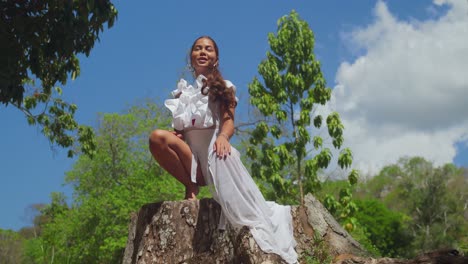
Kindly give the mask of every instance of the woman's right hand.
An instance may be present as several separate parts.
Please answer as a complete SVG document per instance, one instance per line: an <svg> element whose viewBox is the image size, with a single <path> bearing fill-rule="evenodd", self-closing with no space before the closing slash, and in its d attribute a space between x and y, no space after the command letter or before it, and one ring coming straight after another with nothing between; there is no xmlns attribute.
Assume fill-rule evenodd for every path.
<svg viewBox="0 0 468 264"><path fill-rule="evenodd" d="M173 133L173 134L182 140L184 140L184 138L183 131L176 130L171 132Z"/></svg>

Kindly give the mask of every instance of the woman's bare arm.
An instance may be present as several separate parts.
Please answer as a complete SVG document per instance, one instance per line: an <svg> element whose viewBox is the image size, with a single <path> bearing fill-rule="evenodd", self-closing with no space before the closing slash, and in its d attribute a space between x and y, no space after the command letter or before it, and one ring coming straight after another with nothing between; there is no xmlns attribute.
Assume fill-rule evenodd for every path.
<svg viewBox="0 0 468 264"><path fill-rule="evenodd" d="M234 123L235 107L231 107L229 108L231 115L225 109L225 107L221 107L221 118L222 116L220 131L214 145L214 150L219 157L224 157L231 153L230 139L234 133Z"/></svg>

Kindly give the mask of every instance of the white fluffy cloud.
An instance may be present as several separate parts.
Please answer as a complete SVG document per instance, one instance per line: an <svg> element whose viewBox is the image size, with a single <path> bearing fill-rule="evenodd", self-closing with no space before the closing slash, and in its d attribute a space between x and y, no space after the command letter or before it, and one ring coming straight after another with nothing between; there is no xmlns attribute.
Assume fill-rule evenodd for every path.
<svg viewBox="0 0 468 264"><path fill-rule="evenodd" d="M430 10L438 10L440 5L449 5L448 11L437 18L421 21L402 21L390 13L385 3L380 1L375 6L375 19L371 24L351 32L345 40L347 44L358 48L361 52L354 61L341 63L336 75L336 84L330 106L341 114L345 127L345 143L354 151L355 165L365 173L374 173L384 165L395 162L402 156L422 156L438 165L452 161L456 155L455 142L468 142L468 2L464 0L435 0Z"/></svg>

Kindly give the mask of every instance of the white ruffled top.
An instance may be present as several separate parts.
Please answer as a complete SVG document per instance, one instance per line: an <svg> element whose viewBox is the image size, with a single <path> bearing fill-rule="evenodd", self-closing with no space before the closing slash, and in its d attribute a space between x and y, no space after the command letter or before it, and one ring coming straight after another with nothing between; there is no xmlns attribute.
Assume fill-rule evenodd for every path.
<svg viewBox="0 0 468 264"><path fill-rule="evenodd" d="M205 94L202 93L203 80L208 79L204 76L199 74L192 86L185 80L181 78L177 85L177 88L171 92L174 97L180 94L178 98L170 99L165 100L165 105L172 113L173 118L172 127L177 130L183 130L186 128L207 128L212 127L215 123L214 117L208 103L209 99L207 92L208 87L203 88ZM230 81L225 80L227 87L232 87L235 93L235 88Z"/></svg>

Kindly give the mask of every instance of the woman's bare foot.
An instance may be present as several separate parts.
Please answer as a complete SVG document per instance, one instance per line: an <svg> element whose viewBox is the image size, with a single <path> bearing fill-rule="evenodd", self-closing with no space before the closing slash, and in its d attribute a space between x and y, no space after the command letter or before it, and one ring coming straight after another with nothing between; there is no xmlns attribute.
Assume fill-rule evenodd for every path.
<svg viewBox="0 0 468 264"><path fill-rule="evenodd" d="M196 195L198 195L199 191L199 187L195 184L192 185L194 186L186 187L185 196L185 198L183 199L190 200L197 200Z"/></svg>

